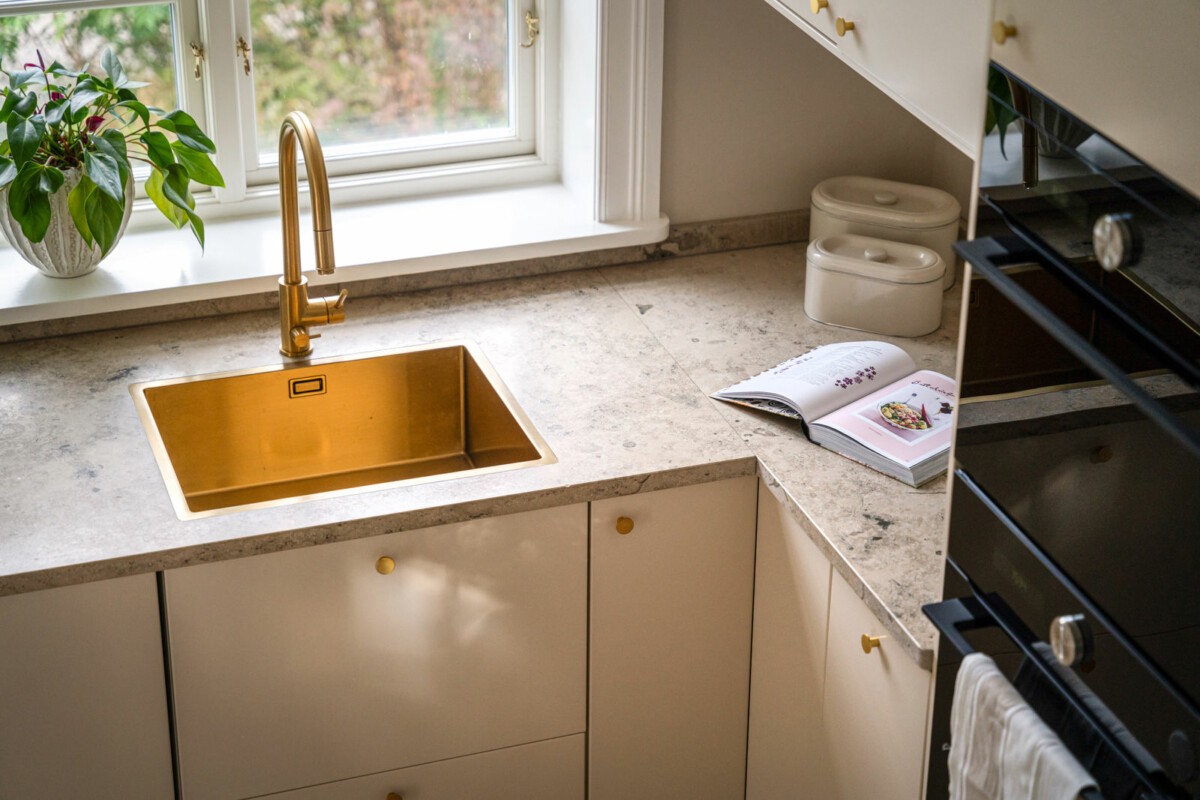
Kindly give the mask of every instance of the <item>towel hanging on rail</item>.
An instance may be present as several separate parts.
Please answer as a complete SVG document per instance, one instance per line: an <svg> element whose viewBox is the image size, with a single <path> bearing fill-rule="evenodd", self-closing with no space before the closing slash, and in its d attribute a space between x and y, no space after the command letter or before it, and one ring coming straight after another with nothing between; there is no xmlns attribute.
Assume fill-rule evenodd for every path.
<svg viewBox="0 0 1200 800"><path fill-rule="evenodd" d="M1074 800L1086 791L1096 791L1096 783L1066 748L1061 741L1026 702L988 656L976 652L964 658L958 672L951 714L950 800Z"/></svg>

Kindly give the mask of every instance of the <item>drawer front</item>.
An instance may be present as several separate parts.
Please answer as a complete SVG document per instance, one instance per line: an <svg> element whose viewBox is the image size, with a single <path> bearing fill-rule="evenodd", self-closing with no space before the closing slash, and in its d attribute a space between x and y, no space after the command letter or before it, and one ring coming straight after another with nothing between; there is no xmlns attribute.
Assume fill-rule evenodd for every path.
<svg viewBox="0 0 1200 800"><path fill-rule="evenodd" d="M807 33L821 37L827 45L836 45L835 20L839 0L825 0L826 5L814 14L812 8L812 0L767 0L787 17L802 27Z"/></svg>
<svg viewBox="0 0 1200 800"><path fill-rule="evenodd" d="M832 579L823 719L828 739L832 777L835 789L831 796L843 800L866 798L887 798L891 800L921 800L927 738L926 732L932 673L921 669L896 643L884 637L870 653L864 653L861 636L880 636L881 624L840 574Z"/></svg>
<svg viewBox="0 0 1200 800"><path fill-rule="evenodd" d="M174 570L165 575L182 783L188 800L255 796L582 732L585 727L586 623L586 505L576 505ZM377 559L391 558L395 568L388 574L377 572Z"/></svg>
<svg viewBox="0 0 1200 800"><path fill-rule="evenodd" d="M923 0L919 3L890 0L829 0L840 9L835 13L853 23L855 27L838 40L839 51L917 116L967 154L978 154L984 122L990 3L979 0Z"/></svg>
<svg viewBox="0 0 1200 800"><path fill-rule="evenodd" d="M486 798L490 800L582 800L584 796L584 734L498 750L294 791L274 796L279 800L384 800L394 794L405 800L468 800L472 798Z"/></svg>

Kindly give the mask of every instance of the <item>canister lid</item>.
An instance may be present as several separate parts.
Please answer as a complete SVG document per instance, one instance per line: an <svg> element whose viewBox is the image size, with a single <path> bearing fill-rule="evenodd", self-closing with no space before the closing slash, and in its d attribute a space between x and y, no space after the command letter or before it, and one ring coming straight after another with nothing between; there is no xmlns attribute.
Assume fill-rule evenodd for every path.
<svg viewBox="0 0 1200 800"><path fill-rule="evenodd" d="M898 228L913 229L940 227L959 219L960 205L953 196L936 188L860 176L841 176L824 180L812 190L812 204L826 213L842 219Z"/></svg>
<svg viewBox="0 0 1200 800"><path fill-rule="evenodd" d="M809 267L893 283L918 284L941 280L945 270L945 263L935 251L919 246L850 234L839 234L824 237L810 243L807 250Z"/></svg>

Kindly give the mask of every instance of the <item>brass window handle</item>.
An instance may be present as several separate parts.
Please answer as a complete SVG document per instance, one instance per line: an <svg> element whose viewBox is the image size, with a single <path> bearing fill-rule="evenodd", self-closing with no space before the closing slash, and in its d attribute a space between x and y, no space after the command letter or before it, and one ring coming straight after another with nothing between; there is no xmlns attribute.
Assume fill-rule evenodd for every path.
<svg viewBox="0 0 1200 800"><path fill-rule="evenodd" d="M194 59L194 78L201 81L202 75L202 63L206 56L206 52L203 43L189 42L190 49Z"/></svg>
<svg viewBox="0 0 1200 800"><path fill-rule="evenodd" d="M237 55L241 57L243 61L243 67L245 75L249 76L251 73L251 61L250 56L252 49L244 37L239 35L235 45Z"/></svg>
<svg viewBox="0 0 1200 800"><path fill-rule="evenodd" d="M531 48L535 42L540 33L540 19L534 15L533 10L527 10L524 15L524 19L527 30L528 41L519 43L522 48Z"/></svg>

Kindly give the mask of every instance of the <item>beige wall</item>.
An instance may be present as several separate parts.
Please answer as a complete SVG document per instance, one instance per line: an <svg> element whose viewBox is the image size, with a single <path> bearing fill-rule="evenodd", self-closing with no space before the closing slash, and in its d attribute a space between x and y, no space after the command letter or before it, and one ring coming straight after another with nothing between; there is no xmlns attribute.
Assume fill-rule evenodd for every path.
<svg viewBox="0 0 1200 800"><path fill-rule="evenodd" d="M965 201L969 193L970 161L761 0L666 0L661 206L674 223L727 218L808 207L811 187L826 177L853 173L941 186Z"/></svg>

